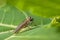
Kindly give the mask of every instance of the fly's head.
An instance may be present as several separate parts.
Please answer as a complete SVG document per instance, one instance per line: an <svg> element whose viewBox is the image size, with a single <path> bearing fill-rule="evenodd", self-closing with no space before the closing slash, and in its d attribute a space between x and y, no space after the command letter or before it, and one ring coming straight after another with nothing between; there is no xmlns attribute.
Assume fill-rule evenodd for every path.
<svg viewBox="0 0 60 40"><path fill-rule="evenodd" d="M31 17L28 18L30 19L28 20L33 21L33 18Z"/></svg>

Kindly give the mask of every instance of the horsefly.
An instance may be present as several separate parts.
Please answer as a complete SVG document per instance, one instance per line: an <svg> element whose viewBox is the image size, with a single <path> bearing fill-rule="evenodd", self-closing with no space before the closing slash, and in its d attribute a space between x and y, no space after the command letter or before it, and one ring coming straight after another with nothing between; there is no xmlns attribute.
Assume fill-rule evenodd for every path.
<svg viewBox="0 0 60 40"><path fill-rule="evenodd" d="M14 30L14 34L15 33L19 32L22 28L26 27L32 20L33 22L33 18L29 17L23 22L23 23L18 25L18 27Z"/></svg>

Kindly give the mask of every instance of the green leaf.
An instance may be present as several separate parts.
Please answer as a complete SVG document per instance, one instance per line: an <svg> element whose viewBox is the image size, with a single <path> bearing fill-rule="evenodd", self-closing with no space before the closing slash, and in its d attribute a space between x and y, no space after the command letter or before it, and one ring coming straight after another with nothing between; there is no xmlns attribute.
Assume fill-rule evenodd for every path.
<svg viewBox="0 0 60 40"><path fill-rule="evenodd" d="M51 24L51 19L49 18L44 18L40 16L48 17L59 16L60 16L60 11L59 13L60 9L60 4L59 6L60 2L59 0L7 0L7 3L5 1L3 0L2 3L4 3L2 5L1 4L0 7L1 5L2 7L0 9L0 40L60 40L60 27L55 27L54 25L54 28ZM24 29L20 30L20 32L16 34L13 34L13 33L15 29L19 24L23 23L23 21L27 18L25 17L29 17L30 15L33 19L33 20L32 24L29 24L29 26L26 28L22 28ZM28 27L30 26L33 28L29 29ZM2 6L3 5L5 2L6 4L7 5ZM10 5L11 4L13 5Z"/></svg>
<svg viewBox="0 0 60 40"><path fill-rule="evenodd" d="M34 20L33 21L32 24L28 25L32 27L32 30L29 30L29 28L28 29L26 29L26 31L25 30L22 32L22 34L21 34L22 35L22 34L27 34L23 32L27 32L28 33L28 36L30 32L27 31L33 31L33 30L37 30L38 31L37 29L34 28L39 28L38 25L40 25L41 27L43 27L42 25L46 25L49 24L51 21L50 18L43 18L43 17L36 16L31 14L27 14L28 12L23 12L18 10L17 8L14 7L15 7L9 4L6 4L4 7L0 8L0 38L1 40L7 40L7 39L10 39L11 36L13 38L14 36L13 36L14 35L13 32L18 25L21 24L26 19L27 16L31 16ZM18 38L15 39L15 40L17 40ZM14 40L14 39L11 39L11 40ZM26 16L26 15L28 15ZM34 27L34 26L36 26ZM12 31L10 32L10 31ZM33 38L33 39L35 39ZM46 21L47 21L47 22ZM17 34L18 35L18 34ZM20 35L20 34L19 35ZM27 36L27 35L26 35ZM38 36L38 35L37 35Z"/></svg>
<svg viewBox="0 0 60 40"><path fill-rule="evenodd" d="M51 17L60 16L60 0L8 0L8 4L9 3L13 5L19 9L20 10L27 11L34 15L39 16L47 17Z"/></svg>
<svg viewBox="0 0 60 40"><path fill-rule="evenodd" d="M17 34L13 35L13 37L11 37L7 40L60 40L60 31L59 33L58 28L54 27L50 28L44 28L45 26L44 27L42 26L43 27L37 26L35 27L39 27L34 29L33 29L29 31L26 31L21 33L21 32Z"/></svg>
<svg viewBox="0 0 60 40"><path fill-rule="evenodd" d="M12 34L13 36L13 33L9 31L5 32L0 33L0 40L3 40L11 36Z"/></svg>
<svg viewBox="0 0 60 40"><path fill-rule="evenodd" d="M13 36L13 32L14 30L17 26L18 25L22 23L25 18L25 16L22 12L18 11L19 10L14 7L8 4L6 4L6 5L0 8L0 40L3 40L11 36L12 34ZM13 30L13 31L12 32L12 30ZM10 33L10 31L11 31L11 32Z"/></svg>

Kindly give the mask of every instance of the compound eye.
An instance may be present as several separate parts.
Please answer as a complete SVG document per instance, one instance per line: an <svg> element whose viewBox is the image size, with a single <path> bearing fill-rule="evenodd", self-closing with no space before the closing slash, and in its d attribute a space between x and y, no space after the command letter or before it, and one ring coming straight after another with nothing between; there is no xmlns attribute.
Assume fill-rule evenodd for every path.
<svg viewBox="0 0 60 40"><path fill-rule="evenodd" d="M33 18L31 17L28 18L30 19L28 20L33 21Z"/></svg>

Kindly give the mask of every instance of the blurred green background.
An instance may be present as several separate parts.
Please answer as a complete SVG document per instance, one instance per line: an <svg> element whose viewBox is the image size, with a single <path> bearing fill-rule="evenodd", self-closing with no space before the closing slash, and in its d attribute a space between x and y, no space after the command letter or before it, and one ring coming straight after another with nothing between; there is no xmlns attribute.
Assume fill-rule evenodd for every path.
<svg viewBox="0 0 60 40"><path fill-rule="evenodd" d="M0 40L60 40L60 20L59 22L60 18L60 0L0 0ZM30 24L26 27L28 28L24 28L22 29L26 29L25 30L16 34L13 33L13 32L19 24L20 24L27 18L25 17L29 17L30 15L33 19L33 20L32 24ZM27 27L31 26L33 28L31 30Z"/></svg>

